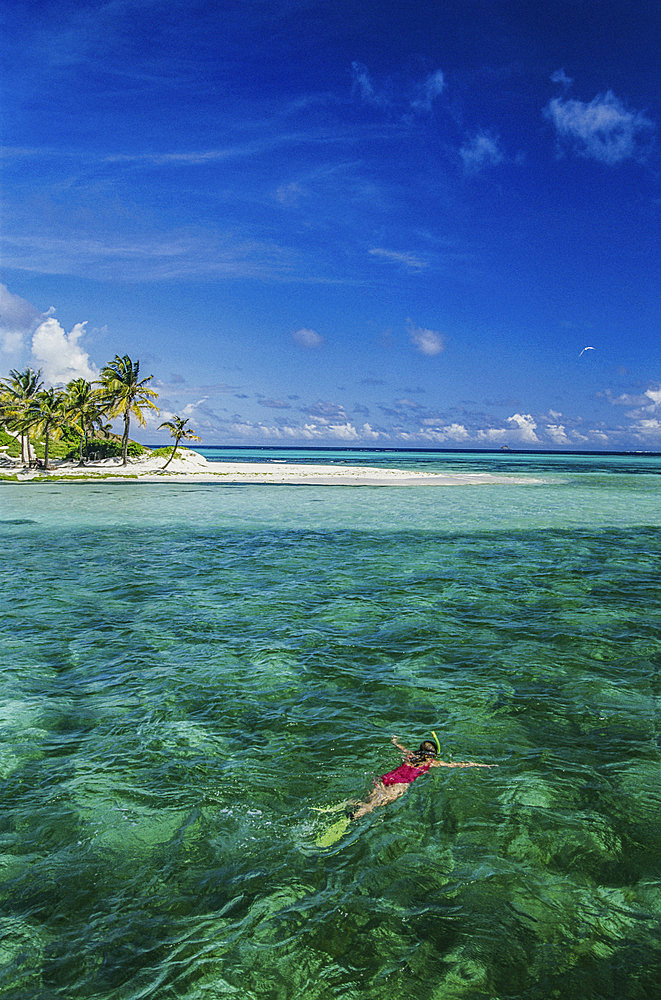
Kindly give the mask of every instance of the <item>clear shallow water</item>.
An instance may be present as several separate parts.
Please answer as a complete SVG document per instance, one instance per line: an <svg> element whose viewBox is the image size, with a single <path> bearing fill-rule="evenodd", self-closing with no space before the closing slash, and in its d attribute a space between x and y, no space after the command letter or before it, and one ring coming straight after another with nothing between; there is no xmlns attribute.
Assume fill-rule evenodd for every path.
<svg viewBox="0 0 661 1000"><path fill-rule="evenodd" d="M594 471L561 466L548 485L462 488L238 487L138 484L10 485L0 489L4 611L1 622L0 773L4 808L0 828L0 997L23 998L356 998L646 998L656 995L661 971L661 871L659 717L661 492L653 469L631 472L601 456ZM448 755L500 764L492 771L436 771L421 779L396 803L359 821L334 849L318 850L313 839L331 820L310 808L368 792L373 777L396 765L390 734L411 743L436 730Z"/></svg>
<svg viewBox="0 0 661 1000"><path fill-rule="evenodd" d="M635 475L661 473L661 454L651 453L639 454L519 452L487 451L431 451L334 448L238 448L202 445L194 449L211 461L282 462L297 464L326 464L387 467L438 472L446 471L507 473L518 474L522 472L563 474L568 471L590 473L605 472L609 474L620 472Z"/></svg>

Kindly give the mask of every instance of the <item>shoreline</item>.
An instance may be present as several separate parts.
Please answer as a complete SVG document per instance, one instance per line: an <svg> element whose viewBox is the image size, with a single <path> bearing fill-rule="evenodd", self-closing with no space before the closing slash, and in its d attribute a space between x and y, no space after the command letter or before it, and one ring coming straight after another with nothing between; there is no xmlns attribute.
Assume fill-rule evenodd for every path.
<svg viewBox="0 0 661 1000"><path fill-rule="evenodd" d="M156 458L147 456L129 461L128 466L122 466L120 459L106 459L80 467L75 463L60 463L51 467L50 471L17 469L0 474L0 482L10 483L87 482L104 482L193 483L299 485L444 486L542 484L543 479L487 473L437 473L368 467L274 463L211 462L196 452L182 450L163 472L164 462L162 456Z"/></svg>

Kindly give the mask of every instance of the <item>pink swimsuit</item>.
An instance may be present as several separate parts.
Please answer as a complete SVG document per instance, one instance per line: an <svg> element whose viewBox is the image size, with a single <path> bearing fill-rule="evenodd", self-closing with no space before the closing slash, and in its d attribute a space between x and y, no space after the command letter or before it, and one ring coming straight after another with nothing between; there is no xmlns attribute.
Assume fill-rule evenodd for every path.
<svg viewBox="0 0 661 1000"><path fill-rule="evenodd" d="M382 775L380 780L387 786L399 783L411 783L417 778L428 771L431 765L428 764L418 767L403 763L400 767L386 774Z"/></svg>

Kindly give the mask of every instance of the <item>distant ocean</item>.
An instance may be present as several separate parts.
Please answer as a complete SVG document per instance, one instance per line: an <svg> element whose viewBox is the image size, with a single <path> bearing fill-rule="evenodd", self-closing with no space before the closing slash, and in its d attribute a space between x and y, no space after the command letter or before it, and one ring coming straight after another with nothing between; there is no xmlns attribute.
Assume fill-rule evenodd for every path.
<svg viewBox="0 0 661 1000"><path fill-rule="evenodd" d="M199 448L209 460L327 462L441 471L514 473L543 483L455 487L284 486L151 483L4 483L0 488L3 614L0 618L0 775L3 805L0 838L0 997L4 1000L300 1000L597 1000L647 1000L658 995L661 972L661 756L659 706L661 666L661 455ZM435 729L447 758L498 763L494 771L436 769L415 782L397 802L356 822L332 848L320 850L314 840L336 816L313 809L367 794L374 777L398 765L391 734L413 746Z"/></svg>

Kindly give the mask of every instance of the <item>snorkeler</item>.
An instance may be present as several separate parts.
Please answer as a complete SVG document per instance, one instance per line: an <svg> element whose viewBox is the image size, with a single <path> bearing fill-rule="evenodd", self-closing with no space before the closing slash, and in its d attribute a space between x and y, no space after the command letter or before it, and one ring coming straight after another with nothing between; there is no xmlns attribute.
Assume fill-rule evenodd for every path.
<svg viewBox="0 0 661 1000"><path fill-rule="evenodd" d="M356 819L372 811L375 807L389 804L405 793L410 784L432 767L462 768L469 767L489 768L498 766L473 762L446 762L436 758L440 753L440 745L434 732L434 741L424 740L417 751L411 752L401 744L396 736L392 736L392 742L404 755L403 762L399 767L375 780L375 787L363 802L359 803L355 810L347 811L347 817L351 820Z"/></svg>

